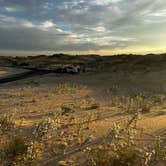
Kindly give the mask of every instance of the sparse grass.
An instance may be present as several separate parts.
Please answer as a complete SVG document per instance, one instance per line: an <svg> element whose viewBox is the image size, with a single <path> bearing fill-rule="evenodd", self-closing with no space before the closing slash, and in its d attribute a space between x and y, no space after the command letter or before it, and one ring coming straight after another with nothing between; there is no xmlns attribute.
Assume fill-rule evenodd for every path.
<svg viewBox="0 0 166 166"><path fill-rule="evenodd" d="M81 90L84 89L88 88L84 85L77 85L66 83L62 83L64 84L60 84L56 86L55 91L55 92L59 94L70 93L75 93L73 92Z"/></svg>
<svg viewBox="0 0 166 166"><path fill-rule="evenodd" d="M81 119L77 118L72 118L73 124L71 122L70 118L64 118L66 114L70 114L71 110L70 105L65 105L65 107L61 107L61 111L56 113L52 118L47 117L39 121L31 127L33 132L27 135L13 133L13 137L12 137L4 144L0 147L3 147L0 151L2 163L6 166L9 164L17 166L24 165L35 164L35 160L42 159L42 156L46 155L45 153L49 153L49 155L54 155L57 159L62 157L71 152L82 152L81 147L86 148L83 152L86 162L88 166L127 166L131 165L138 166L147 166L161 160L165 160L165 156L166 152L163 146L161 137L154 138L154 144L149 151L142 150L138 145L138 142L134 140L140 140L137 137L139 130L136 125L139 118L135 112L129 112L133 114L128 121L126 125L116 124L114 126L110 126L110 129L99 143L93 144L94 139L89 139L91 133L87 134L90 130L89 130L95 116L89 113L85 117ZM137 104L136 109L143 105L142 98L136 98L136 100L132 103ZM10 123L10 118L6 118L6 116L4 116L3 124L13 124L14 120ZM47 143L51 147L48 152L45 152L43 149L48 146ZM75 149L73 148L77 145L81 148ZM65 125L69 125L67 129L63 128ZM97 117L96 120L100 120ZM102 114L99 116L102 117ZM3 150L5 153L4 155Z"/></svg>
<svg viewBox="0 0 166 166"><path fill-rule="evenodd" d="M161 98L156 96L152 97L147 96L147 97L140 95L139 95L135 97L129 97L131 96L127 97L123 96L118 97L116 96L112 96L112 98L110 102L111 106L118 107L123 111L125 111L127 113L133 113L139 111L141 113L150 113L152 108L156 106L157 105L161 104L162 99ZM163 101L162 103L164 103Z"/></svg>
<svg viewBox="0 0 166 166"><path fill-rule="evenodd" d="M25 138L20 135L15 135L17 136L12 137L7 146L6 150L6 154L9 158L12 157L10 158L15 158L21 155L23 155L27 152L28 146Z"/></svg>
<svg viewBox="0 0 166 166"><path fill-rule="evenodd" d="M13 115L11 114L3 114L5 115L1 115L0 118L0 131L3 132L9 131L13 128L14 128L15 123L14 122Z"/></svg>

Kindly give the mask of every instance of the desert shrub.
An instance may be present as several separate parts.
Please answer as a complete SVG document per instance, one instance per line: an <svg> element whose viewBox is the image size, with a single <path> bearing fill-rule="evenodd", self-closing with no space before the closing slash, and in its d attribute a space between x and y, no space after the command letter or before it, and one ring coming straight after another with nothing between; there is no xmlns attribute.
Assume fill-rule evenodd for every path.
<svg viewBox="0 0 166 166"><path fill-rule="evenodd" d="M130 148L126 149L126 148L124 149L120 149L120 150L118 153L117 152L115 156L117 155L117 159L116 157L112 160L112 166L118 166L122 165L124 166L137 165L136 162L137 164L137 159L138 155L137 157L137 152Z"/></svg>
<svg viewBox="0 0 166 166"><path fill-rule="evenodd" d="M4 163L6 162L5 166L6 165L20 166L23 165L23 166L36 160L40 158L42 153L41 147L38 142L33 141L28 139L28 138L21 135L15 135L15 136L10 138L7 144L3 147L3 151L5 152L3 158Z"/></svg>
<svg viewBox="0 0 166 166"><path fill-rule="evenodd" d="M37 123L33 126L33 135L38 138L41 138L47 134L51 129L55 129L56 127L55 121L53 119L49 118L45 118L43 119Z"/></svg>
<svg viewBox="0 0 166 166"><path fill-rule="evenodd" d="M154 146L154 151L153 149L155 156L155 160L160 160L158 159L166 160L166 147L164 146L164 142L162 138L160 136L156 136Z"/></svg>
<svg viewBox="0 0 166 166"><path fill-rule="evenodd" d="M101 142L100 144L95 147L89 147L87 148L88 154L88 165L91 166L102 166L100 165L109 166L147 166L154 165L159 162L161 161L165 162L166 160L166 148L164 145L164 140L166 139L159 136L153 139L149 140L151 142L151 146L146 145L148 146L140 147L141 141L145 141L141 138L137 138L138 133L138 129L134 127L130 124L135 122L135 117L133 122L133 120L128 122L126 127L126 125L119 126L121 125L117 124L114 124L110 131ZM133 119L134 115L131 119Z"/></svg>
<svg viewBox="0 0 166 166"><path fill-rule="evenodd" d="M84 124L80 123L79 122L76 126L76 132L78 141L80 144L83 140L84 130Z"/></svg>
<svg viewBox="0 0 166 166"><path fill-rule="evenodd" d="M136 100L137 106L140 112L145 113L149 113L153 105L153 101L152 103L151 99L147 99L140 96L139 96L135 98L137 99Z"/></svg>
<svg viewBox="0 0 166 166"><path fill-rule="evenodd" d="M0 118L0 131L3 132L8 131L13 128L15 123L14 122L13 115L9 114L3 114L5 115L1 115Z"/></svg>
<svg viewBox="0 0 166 166"><path fill-rule="evenodd" d="M107 135L104 141L105 142L100 143L102 144L96 148L93 148L93 149L89 151L89 155L88 164L90 166L102 166L100 165L109 166L125 166L136 165L134 166L138 165L136 164L139 157L139 156L133 145L134 145L134 141L135 133L136 135L135 129L128 128L123 128L116 124L114 124L110 131Z"/></svg>
<svg viewBox="0 0 166 166"><path fill-rule="evenodd" d="M27 151L28 146L27 145L26 139L20 135L16 135L18 136L14 136L9 142L6 149L6 154L9 158L10 157L14 158L20 155L22 155L26 153Z"/></svg>
<svg viewBox="0 0 166 166"><path fill-rule="evenodd" d="M150 151L151 150L143 152L141 158L141 162L143 166L149 166L153 156L155 153L155 151L154 150Z"/></svg>
<svg viewBox="0 0 166 166"><path fill-rule="evenodd" d="M165 102L166 96L164 95L154 95L156 96L152 96L152 99L155 104L161 104Z"/></svg>
<svg viewBox="0 0 166 166"><path fill-rule="evenodd" d="M108 149L103 146L100 146L91 150L89 156L90 156L88 160L88 166L127 166L134 165L136 166L137 159L138 157L136 151L131 148L127 147L118 149L116 149L116 151L109 149Z"/></svg>
<svg viewBox="0 0 166 166"><path fill-rule="evenodd" d="M111 154L101 146L94 148L90 150L89 155L88 162L88 166L102 166L100 165L105 166L109 166L111 162L111 158L112 158Z"/></svg>

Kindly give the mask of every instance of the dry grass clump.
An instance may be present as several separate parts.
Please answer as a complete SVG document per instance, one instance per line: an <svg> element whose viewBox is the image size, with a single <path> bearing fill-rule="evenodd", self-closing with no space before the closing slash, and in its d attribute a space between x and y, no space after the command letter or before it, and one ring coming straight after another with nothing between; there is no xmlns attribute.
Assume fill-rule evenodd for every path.
<svg viewBox="0 0 166 166"><path fill-rule="evenodd" d="M6 148L6 154L8 157L15 158L18 156L22 155L26 153L28 147L26 139L22 136L20 135L16 135L15 137L14 135L11 139L11 141L10 139Z"/></svg>
<svg viewBox="0 0 166 166"><path fill-rule="evenodd" d="M10 136L6 142L4 143L6 144L1 145L1 151L0 149L1 154L0 159L1 163L6 166L10 165L13 166L28 165L34 161L38 159L42 156L42 149L39 142L37 142L34 140L32 140L24 136L19 133L20 134Z"/></svg>
<svg viewBox="0 0 166 166"><path fill-rule="evenodd" d="M42 157L43 146L41 146L43 143L34 137L33 133L26 133L23 129L21 125L23 124L21 122L19 126L17 126L17 125L14 114L5 114L0 117L1 128L0 128L2 133L0 136L0 165L7 166L23 166L28 165ZM42 129L41 125L39 125L40 131L39 129L38 133L46 134L45 133L44 127ZM44 125L45 123L44 119L43 126L47 129L47 125ZM48 123L49 125L49 120Z"/></svg>
<svg viewBox="0 0 166 166"><path fill-rule="evenodd" d="M0 132L2 132L2 133L10 130L14 128L15 124L13 114L3 114L5 115L1 115L0 118Z"/></svg>
<svg viewBox="0 0 166 166"><path fill-rule="evenodd" d="M55 129L57 127L55 121L53 119L49 118L43 118L42 120L37 123L33 126L33 135L37 138L41 139L43 136L47 135L49 131Z"/></svg>
<svg viewBox="0 0 166 166"><path fill-rule="evenodd" d="M137 161L137 153L133 150L130 148L122 147L124 148L117 149L117 151L115 152L108 150L110 149L105 149L102 145L91 150L89 156L88 166L123 166L136 165Z"/></svg>
<svg viewBox="0 0 166 166"><path fill-rule="evenodd" d="M136 98L128 98L127 101L126 108L125 108L128 113L130 113L138 111L142 113L149 113L154 104L152 103L154 102L150 100L145 98L146 97L138 96L134 97Z"/></svg>
<svg viewBox="0 0 166 166"><path fill-rule="evenodd" d="M53 143L51 147L51 149L52 153L56 156L61 156L65 154L65 150L67 146L67 143L63 142L63 143L58 142L60 143Z"/></svg>
<svg viewBox="0 0 166 166"><path fill-rule="evenodd" d="M86 86L82 85L76 85L68 83L62 83L64 84L60 84L56 86L55 91L55 92L59 94L68 93L74 93L76 91L83 90L81 89L86 89Z"/></svg>
<svg viewBox="0 0 166 166"><path fill-rule="evenodd" d="M89 96L86 96L84 100L81 101L79 107L83 110L94 110L99 108L100 107L100 103L95 101L95 99Z"/></svg>

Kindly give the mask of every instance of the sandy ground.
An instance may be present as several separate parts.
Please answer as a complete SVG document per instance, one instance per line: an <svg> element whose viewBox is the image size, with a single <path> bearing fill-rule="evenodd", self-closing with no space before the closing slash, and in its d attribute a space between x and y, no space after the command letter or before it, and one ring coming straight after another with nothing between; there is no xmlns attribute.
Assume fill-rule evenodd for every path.
<svg viewBox="0 0 166 166"><path fill-rule="evenodd" d="M150 113L144 114L141 117L138 123L139 128L143 129L145 133L161 135L162 137L166 138L166 106L165 102L166 90L166 71L159 71L161 72L135 73L125 73L121 72L113 73L108 72L95 74L68 75L50 74L39 76L37 76L23 80L13 82L0 85L0 114L7 112L15 112L18 118L24 118L25 120L23 125L27 128L44 117L49 116L60 109L62 105L74 105L75 110L72 114L73 116L81 118L88 114L96 116L99 112L101 116L100 120L90 124L90 132L98 138L108 132L114 122L118 121L122 123L129 118L122 110L118 108L118 103L114 106L110 104L114 101L114 99L122 96L127 97L132 97L138 95L145 95L148 97L159 97L162 101L151 108ZM92 103L97 103L101 106L95 109L89 109L85 110L80 107L84 101L90 99ZM65 85L67 86L60 86Z"/></svg>
<svg viewBox="0 0 166 166"><path fill-rule="evenodd" d="M18 74L26 71L28 70L16 68L4 67L0 67L0 78L8 76L15 74Z"/></svg>
<svg viewBox="0 0 166 166"><path fill-rule="evenodd" d="M5 75L6 73L7 75L7 70L6 69L1 67L0 70L0 77Z"/></svg>
<svg viewBox="0 0 166 166"><path fill-rule="evenodd" d="M74 75L68 75L50 74L39 76L37 76L23 80L13 82L0 85L0 92L1 90L0 99L1 99L0 106L0 112L10 111L14 108L15 109L23 110L28 113L37 111L42 112L42 114L52 111L56 108L64 103L73 102L77 100L79 103L82 98L89 96L93 98L98 102L107 107L108 107L111 100L112 96L132 96L144 94L150 96L166 96L166 88L165 84L166 80L166 71L149 73L144 74L138 73L133 74L115 73L94 74ZM159 130L161 125L163 129L166 126L165 115L155 117L151 115L145 116L146 120L142 120L147 122L146 128L153 130ZM55 89L60 85L64 84L70 84L68 85L86 87L75 92L70 93L70 91L65 94L57 94ZM155 113L157 111L161 112L166 110L164 103L159 107L155 108ZM34 104L32 100L35 100Z"/></svg>

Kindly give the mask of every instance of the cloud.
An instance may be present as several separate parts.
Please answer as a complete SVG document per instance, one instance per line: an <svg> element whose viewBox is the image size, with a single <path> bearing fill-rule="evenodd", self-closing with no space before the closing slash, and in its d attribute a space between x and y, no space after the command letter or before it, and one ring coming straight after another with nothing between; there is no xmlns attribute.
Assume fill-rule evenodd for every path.
<svg viewBox="0 0 166 166"><path fill-rule="evenodd" d="M24 21L23 20L22 25L27 28L32 28L36 26L32 23L33 22L28 21Z"/></svg>
<svg viewBox="0 0 166 166"><path fill-rule="evenodd" d="M42 23L43 28L47 28L45 29L53 27L56 25L50 20L48 20Z"/></svg>
<svg viewBox="0 0 166 166"><path fill-rule="evenodd" d="M105 5L103 6L108 5L112 3L116 3L121 1L123 0L93 0L89 2L93 5Z"/></svg>
<svg viewBox="0 0 166 166"><path fill-rule="evenodd" d="M5 7L5 10L8 12L16 12L18 10L16 8L12 7Z"/></svg>
<svg viewBox="0 0 166 166"><path fill-rule="evenodd" d="M146 39L149 35L153 35L153 32L157 33L155 26L160 34L160 27L166 25L166 1L162 0L139 0L135 1L131 0L60 0L29 0L25 1L21 0L0 0L0 34L1 38L0 45L0 49L37 50L67 50L71 51L78 50L87 50L114 49L128 47L134 45L146 45Z"/></svg>

